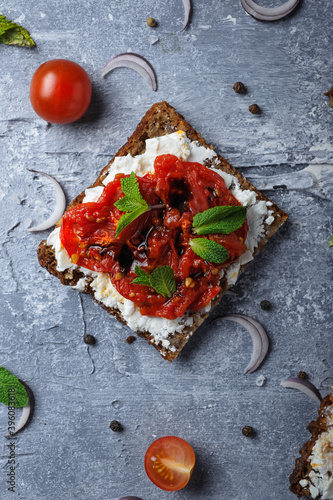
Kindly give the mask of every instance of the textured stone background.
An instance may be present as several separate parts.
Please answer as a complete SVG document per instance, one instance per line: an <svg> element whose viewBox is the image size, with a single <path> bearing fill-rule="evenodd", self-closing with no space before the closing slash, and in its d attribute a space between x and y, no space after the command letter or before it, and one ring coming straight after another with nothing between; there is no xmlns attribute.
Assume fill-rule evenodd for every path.
<svg viewBox="0 0 333 500"><path fill-rule="evenodd" d="M141 1L7 0L0 12L28 28L38 44L35 50L0 46L0 165L1 277L0 364L28 382L35 394L37 403L33 421L17 440L16 494L7 491L6 479L8 451L5 438L0 437L0 499L43 500L114 500L127 494L138 495L145 500L179 499L184 500L291 500L288 478L301 445L308 439L307 424L316 416L317 404L299 392L281 388L280 381L304 369L325 396L333 382L332 357L332 250L327 247L332 231L333 112L323 94L333 85L332 69L331 0L305 0L290 18L276 23L261 23L246 15L238 0L195 0L190 28L179 34L183 16L182 1ZM96 175L125 141L148 108L161 99L169 100L215 148L248 176L296 172L311 166L319 179L311 189L267 193L291 218L248 268L238 283L213 313L213 318L230 311L248 314L258 319L266 328L271 341L271 350L262 368L252 375L242 375L251 353L251 341L245 330L231 323L203 324L177 361L170 365L141 339L128 346L125 341L130 331L116 322L89 298L65 287L39 267L36 256L37 243L48 234L29 234L26 228L45 220L54 207L54 193L48 181L31 175L27 167L47 172L60 180L69 201L94 181ZM56 126L45 123L31 109L28 90L33 72L45 60L61 57L74 60L85 67L93 82L93 100L85 117L72 125ZM175 434L191 442L198 462L189 485L181 492L169 493L157 489L147 478L143 466L145 450L156 437ZM137 74L127 69L117 69L102 80L101 69L111 56L127 51L138 52L150 60L158 76L158 92L151 92ZM96 335L99 343L88 350L82 339L85 332ZM247 95L235 95L231 86L240 79L248 88ZM245 424L257 429L257 437L248 440L240 433ZM121 435L110 432L109 423L115 418L125 426ZM0 429L6 430L7 407L0 405ZM257 102L264 112L259 116L249 114L248 105ZM153 15L160 24L154 31L145 25L146 17ZM275 307L269 312L261 311L260 300L269 299ZM268 379L262 388L255 385L260 373ZM160 38L156 45L148 43L152 33Z"/></svg>

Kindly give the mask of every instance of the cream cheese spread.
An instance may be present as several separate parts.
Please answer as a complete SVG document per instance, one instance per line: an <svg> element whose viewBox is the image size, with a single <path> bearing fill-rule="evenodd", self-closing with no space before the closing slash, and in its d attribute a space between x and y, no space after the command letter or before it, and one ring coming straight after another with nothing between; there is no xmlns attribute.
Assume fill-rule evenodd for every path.
<svg viewBox="0 0 333 500"><path fill-rule="evenodd" d="M134 331L146 331L152 334L155 345L161 344L166 348L170 348L169 335L181 331L187 326L193 326L193 316L186 314L181 318L171 320L163 318L143 316L133 302L121 296L113 286L107 273L97 273L73 264L61 243L59 235L60 228L56 228L49 237L46 243L54 248L58 271L64 271L68 269L78 269L89 278L90 287L94 290L94 297L108 307L118 308L129 327ZM115 158L103 183L105 185L112 181L118 173L129 174L133 171L136 175L141 176L154 171L154 161L157 156L164 154L172 154L185 161L204 164L208 160L212 160L215 166L219 166L218 157L214 151L188 139L185 132L179 131L171 134L146 140L146 149L144 153L133 157L129 155ZM234 263L228 268L226 275L229 285L236 283L241 265L246 263L253 259L253 253L264 233L264 222L271 224L274 219L272 211L268 209L271 203L256 199L257 195L254 191L241 189L238 178L213 167L212 169L221 176L232 193L241 204L247 207L247 219L249 228L246 243L248 250ZM86 189L83 203L97 201L104 190L103 185ZM88 281L82 277L73 288L83 291Z"/></svg>

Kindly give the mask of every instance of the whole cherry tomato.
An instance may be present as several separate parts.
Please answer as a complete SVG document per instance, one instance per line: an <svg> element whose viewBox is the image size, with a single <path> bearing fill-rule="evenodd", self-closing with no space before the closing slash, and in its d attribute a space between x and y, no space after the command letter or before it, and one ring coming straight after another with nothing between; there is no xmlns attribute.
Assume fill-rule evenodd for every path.
<svg viewBox="0 0 333 500"><path fill-rule="evenodd" d="M184 440L175 436L166 436L154 441L148 449L145 456L145 470L150 480L161 489L168 491L176 491L185 487L190 479L195 463L195 455L191 446Z"/></svg>
<svg viewBox="0 0 333 500"><path fill-rule="evenodd" d="M63 59L55 59L44 63L37 69L32 78L30 90L30 98L32 106L38 115L45 120L52 123L59 124L71 123L81 118L88 108L91 100L92 88L90 79L86 71L78 63Z"/></svg>

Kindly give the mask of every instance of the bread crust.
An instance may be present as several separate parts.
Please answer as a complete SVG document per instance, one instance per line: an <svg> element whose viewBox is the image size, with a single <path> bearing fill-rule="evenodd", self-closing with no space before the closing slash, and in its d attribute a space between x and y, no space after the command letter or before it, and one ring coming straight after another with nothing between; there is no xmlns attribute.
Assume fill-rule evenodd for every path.
<svg viewBox="0 0 333 500"><path fill-rule="evenodd" d="M311 495L308 487L303 487L298 483L303 479L309 479L309 474L312 469L309 459L313 448L320 434L328 430L327 414L327 410L329 407L333 407L333 395L329 394L322 401L318 412L318 416L317 420L311 421L307 428L311 434L311 439L305 443L298 453L300 453L300 457L296 459L295 467L289 478L290 482L290 490L300 498L305 495L311 499Z"/></svg>
<svg viewBox="0 0 333 500"><path fill-rule="evenodd" d="M102 186L115 157L129 155L134 156L142 154L145 150L145 143L147 139L172 133L180 130L184 131L189 139L207 148L213 149L191 125L166 101L162 101L153 105L144 116L127 142L116 154L102 171L91 187ZM202 323L210 313L200 314L193 314L194 324L190 327L186 326L182 332L175 332L169 340L172 350L165 348L161 344L155 345L153 336L147 332L137 332L138 335L144 338L157 349L166 360L173 361L177 357L193 333ZM40 265L48 270L48 272L59 278L64 285L74 286L84 274L76 269L62 272L56 270L56 261L53 248L47 245L45 239L38 247L38 257ZM284 222L288 216L272 202L270 209L273 213L274 221L271 225L264 224L265 233L254 252L254 256L258 254L267 242ZM259 200L271 201L251 184L234 168L224 158L217 154L214 163L214 168L219 168L237 178L242 189L246 189L255 191ZM122 323L127 324L119 310L115 308L110 308L95 299L94 292L88 284L85 288L84 293L88 293L110 314L114 316ZM212 303L212 308L217 305L228 288L226 277L221 279L221 291ZM85 195L84 191L70 203L67 210L81 203ZM206 166L212 166L213 161L205 161ZM241 271L245 268L247 264L241 266ZM62 225L60 220L56 226Z"/></svg>

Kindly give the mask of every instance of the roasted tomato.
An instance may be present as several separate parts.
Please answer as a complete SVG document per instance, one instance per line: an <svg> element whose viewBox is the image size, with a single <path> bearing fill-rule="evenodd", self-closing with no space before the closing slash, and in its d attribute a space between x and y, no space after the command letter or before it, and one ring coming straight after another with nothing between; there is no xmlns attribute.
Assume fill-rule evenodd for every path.
<svg viewBox="0 0 333 500"><path fill-rule="evenodd" d="M169 319L181 318L186 311L197 311L205 307L221 290L219 285L220 275L223 268L235 261L246 251L247 221L239 229L229 234L214 234L207 236L226 248L229 258L221 264L214 264L204 260L194 253L188 241L195 236L192 230L193 216L215 206L229 205L238 206L239 202L226 187L224 180L220 175L200 164L184 162L172 155L160 155L155 160L155 173L138 178L140 192L148 204L155 207L137 218L116 237L117 225L123 214L113 204L123 196L121 185L121 174L108 184L97 202L81 204L65 213L60 234L61 240L74 263L95 271L108 272L113 285L121 295L135 304L143 315L163 317ZM136 265L149 273L161 266L170 266L173 270L176 283L176 290L170 298L165 298L150 287L133 283Z"/></svg>
<svg viewBox="0 0 333 500"><path fill-rule="evenodd" d="M145 470L150 480L161 489L168 491L176 491L185 487L189 481L195 464L195 455L191 446L184 440L175 436L168 436L155 440L148 449L145 456Z"/></svg>
<svg viewBox="0 0 333 500"><path fill-rule="evenodd" d="M78 64L69 60L59 59L55 59L44 63L37 69L32 78L30 90L30 97L31 103L35 111L40 117L49 122L56 124L64 124L73 122L82 117L87 110L91 101L92 89L90 78L85 70Z"/></svg>

